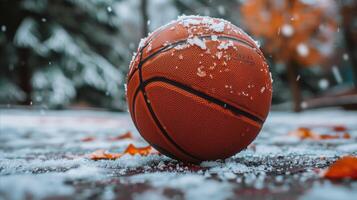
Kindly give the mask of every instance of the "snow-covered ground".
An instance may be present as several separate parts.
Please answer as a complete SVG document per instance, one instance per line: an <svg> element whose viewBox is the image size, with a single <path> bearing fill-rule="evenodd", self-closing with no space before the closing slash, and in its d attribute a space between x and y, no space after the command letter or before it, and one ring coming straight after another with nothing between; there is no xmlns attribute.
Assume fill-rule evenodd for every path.
<svg viewBox="0 0 357 200"><path fill-rule="evenodd" d="M272 112L258 138L245 150L226 160L205 162L198 166L184 164L161 155L137 156L126 155L116 160L107 160L93 161L83 156L98 149L108 149L114 152L121 152L131 143L137 146L147 145L140 137L127 114L89 111L35 111L2 109L0 115L0 199L46 199L50 198L77 199L192 199L271 199L354 199L357 195L357 182L347 181L332 182L321 177L321 171L343 155L357 155L357 112L349 112L337 110L329 110L311 111L300 114L281 112ZM310 140L300 140L287 134L299 127L311 127L315 131L321 133L330 133L333 125L344 125L352 139ZM128 131L132 131L135 138L113 141L106 139L123 134ZM96 140L84 142L83 138L92 137Z"/></svg>

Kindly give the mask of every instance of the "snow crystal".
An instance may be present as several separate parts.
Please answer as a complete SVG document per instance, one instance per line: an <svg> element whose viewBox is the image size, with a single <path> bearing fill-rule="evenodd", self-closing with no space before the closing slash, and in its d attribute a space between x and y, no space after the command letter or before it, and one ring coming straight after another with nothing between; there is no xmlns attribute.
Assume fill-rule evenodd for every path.
<svg viewBox="0 0 357 200"><path fill-rule="evenodd" d="M298 53L301 57L305 57L308 56L309 52L309 49L307 45L303 43L301 43L297 45L296 49Z"/></svg>
<svg viewBox="0 0 357 200"><path fill-rule="evenodd" d="M347 61L348 59L349 61L349 55L346 53L344 53L343 56L343 60Z"/></svg>
<svg viewBox="0 0 357 200"><path fill-rule="evenodd" d="M152 50L152 46L151 42L148 46L148 47L146 51L146 52L150 52Z"/></svg>
<svg viewBox="0 0 357 200"><path fill-rule="evenodd" d="M233 46L233 41L222 41L221 43L220 41L219 47L218 45L217 49L222 50L222 49L227 50L228 48Z"/></svg>
<svg viewBox="0 0 357 200"><path fill-rule="evenodd" d="M178 20L181 21L184 26L188 28L192 25L192 26L196 26L200 24L204 25L211 30L215 32L223 32L225 27L225 23L230 23L221 19L208 17L204 16L180 16L179 15ZM215 22L214 19L219 20L219 22ZM199 19L199 17L201 18L203 19Z"/></svg>
<svg viewBox="0 0 357 200"><path fill-rule="evenodd" d="M221 5L219 5L217 9L218 9L218 13L221 15L223 15L227 12L225 12L225 7Z"/></svg>
<svg viewBox="0 0 357 200"><path fill-rule="evenodd" d="M343 82L341 74L337 66L335 64L332 68L333 75L335 79L339 84Z"/></svg>
<svg viewBox="0 0 357 200"><path fill-rule="evenodd" d="M329 81L326 79L322 79L320 80L319 80L318 84L320 88L324 90L328 88L329 86Z"/></svg>
<svg viewBox="0 0 357 200"><path fill-rule="evenodd" d="M220 51L216 52L215 56L216 55L218 59L221 59L223 53Z"/></svg>
<svg viewBox="0 0 357 200"><path fill-rule="evenodd" d="M302 76L298 75L297 74L296 81L299 81L301 77Z"/></svg>
<svg viewBox="0 0 357 200"><path fill-rule="evenodd" d="M145 43L147 39L148 38L142 38L139 43L138 48L138 49L142 49L140 48L144 47Z"/></svg>
<svg viewBox="0 0 357 200"><path fill-rule="evenodd" d="M191 25L197 25L201 24L201 20L196 19L184 18L179 17L179 19L183 19L182 21L184 26L187 27L189 27Z"/></svg>
<svg viewBox="0 0 357 200"><path fill-rule="evenodd" d="M173 48L176 50L181 50L186 48L190 46L191 45L185 44L180 44L178 45L177 45Z"/></svg>
<svg viewBox="0 0 357 200"><path fill-rule="evenodd" d="M198 67L200 68L197 68L197 73L196 74L200 77L205 77L207 75L205 71L202 70L202 67Z"/></svg>
<svg viewBox="0 0 357 200"><path fill-rule="evenodd" d="M207 48L204 40L199 39L196 35L194 38L189 38L188 37L187 42L192 45L196 45L202 49L205 50Z"/></svg>
<svg viewBox="0 0 357 200"><path fill-rule="evenodd" d="M213 24L210 26L212 30L214 30L216 32L223 32L224 30L225 25L224 22L220 22L217 24Z"/></svg>
<svg viewBox="0 0 357 200"><path fill-rule="evenodd" d="M300 103L300 105L302 109L306 109L308 105L307 102L303 101Z"/></svg>
<svg viewBox="0 0 357 200"><path fill-rule="evenodd" d="M1 31L4 32L6 32L7 28L5 25L2 25L1 27Z"/></svg>
<svg viewBox="0 0 357 200"><path fill-rule="evenodd" d="M271 72L269 72L269 76L270 76L271 83L273 83L273 78Z"/></svg>
<svg viewBox="0 0 357 200"><path fill-rule="evenodd" d="M112 12L112 7L110 6L108 6L107 9L108 12Z"/></svg>
<svg viewBox="0 0 357 200"><path fill-rule="evenodd" d="M262 93L265 91L265 87L262 87L260 90L261 94Z"/></svg>
<svg viewBox="0 0 357 200"><path fill-rule="evenodd" d="M284 24L281 28L281 32L284 36L289 37L293 35L294 31L293 27L289 24Z"/></svg>
<svg viewBox="0 0 357 200"><path fill-rule="evenodd" d="M211 40L213 41L217 41L218 40L218 36L216 35L211 35Z"/></svg>

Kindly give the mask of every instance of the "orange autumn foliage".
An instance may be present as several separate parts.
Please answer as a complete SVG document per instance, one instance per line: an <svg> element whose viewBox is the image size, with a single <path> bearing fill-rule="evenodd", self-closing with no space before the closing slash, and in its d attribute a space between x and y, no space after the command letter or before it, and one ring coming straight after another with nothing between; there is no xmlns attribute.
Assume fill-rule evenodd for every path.
<svg viewBox="0 0 357 200"><path fill-rule="evenodd" d="M135 147L133 144L129 144L129 146L127 148L124 153L126 153L132 155L139 154L145 156L149 154L151 152L152 148L151 146L144 147L140 148Z"/></svg>
<svg viewBox="0 0 357 200"><path fill-rule="evenodd" d="M331 50L334 44L337 27L337 12L335 3L331 0L319 1L308 3L298 0L281 1L273 0L250 0L244 2L240 8L242 16L242 21L246 28L254 35L263 39L263 50L267 53L272 55L275 60L287 62L296 62L306 66L319 63L333 52Z"/></svg>
<svg viewBox="0 0 357 200"><path fill-rule="evenodd" d="M302 127L296 130L289 133L290 136L294 136L299 138L302 139L322 140L333 139L350 139L351 137L347 132L343 133L325 134L319 134L312 131L311 129Z"/></svg>
<svg viewBox="0 0 357 200"><path fill-rule="evenodd" d="M347 131L347 128L345 126L341 125L336 125L332 127L334 131L339 132L343 132Z"/></svg>
<svg viewBox="0 0 357 200"><path fill-rule="evenodd" d="M111 138L110 138L107 140L114 141L126 139L133 139L132 133L129 131L124 134Z"/></svg>
<svg viewBox="0 0 357 200"><path fill-rule="evenodd" d="M323 175L325 178L332 179L342 179L346 178L357 179L357 157L351 156L346 156L338 160L327 169Z"/></svg>
<svg viewBox="0 0 357 200"><path fill-rule="evenodd" d="M87 156L89 159L96 160L110 160L117 159L126 154L133 155L140 154L138 155L146 156L152 153L152 148L151 146L141 147L136 147L132 144L129 144L125 151L122 153L111 153L105 150L101 149L96 151L92 153Z"/></svg>
<svg viewBox="0 0 357 200"><path fill-rule="evenodd" d="M86 142L90 142L95 140L95 137L86 137L84 138L83 138L79 141Z"/></svg>
<svg viewBox="0 0 357 200"><path fill-rule="evenodd" d="M88 155L89 158L93 160L100 160L104 159L107 160L111 160L119 158L124 154L116 153L110 153L105 150L101 149L99 150L98 150Z"/></svg>

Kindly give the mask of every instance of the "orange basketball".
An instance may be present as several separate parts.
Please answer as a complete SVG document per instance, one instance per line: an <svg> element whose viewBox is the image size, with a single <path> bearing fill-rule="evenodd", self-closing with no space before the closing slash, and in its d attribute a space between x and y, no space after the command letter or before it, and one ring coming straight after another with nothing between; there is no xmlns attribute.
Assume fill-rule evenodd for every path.
<svg viewBox="0 0 357 200"><path fill-rule="evenodd" d="M245 148L252 142L259 132L267 116L271 104L272 90L271 78L266 60L256 44L248 35L239 28L224 20L215 18L194 16L185 16L160 28L141 41L138 50L131 63L127 81L127 100L130 113L135 124L140 133L152 146L165 155L182 161L196 163L206 160L224 159L233 155Z"/></svg>

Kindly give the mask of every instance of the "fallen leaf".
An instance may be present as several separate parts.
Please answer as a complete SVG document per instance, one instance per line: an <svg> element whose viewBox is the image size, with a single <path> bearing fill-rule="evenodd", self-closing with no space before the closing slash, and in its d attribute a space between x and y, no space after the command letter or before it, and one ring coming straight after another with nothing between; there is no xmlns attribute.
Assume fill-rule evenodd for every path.
<svg viewBox="0 0 357 200"><path fill-rule="evenodd" d="M152 149L152 147L151 146L141 147L140 148L136 147L132 144L129 144L129 145L125 151L124 154L127 154L125 153L132 155L139 154L145 156L149 154L150 154L150 153Z"/></svg>
<svg viewBox="0 0 357 200"><path fill-rule="evenodd" d="M132 133L129 131L124 134L111 138L107 139L111 141L116 141L126 139L133 139Z"/></svg>
<svg viewBox="0 0 357 200"><path fill-rule="evenodd" d="M144 156L146 156L150 154L158 154L158 152L154 150L153 149L151 146L141 147L136 147L132 144L129 144L124 153L111 153L105 150L101 149L94 152L86 156L90 159L95 160L113 160L119 158L124 155L127 154L134 155L138 154Z"/></svg>
<svg viewBox="0 0 357 200"><path fill-rule="evenodd" d="M294 136L299 138L302 139L322 140L333 139L349 139L352 137L346 132L344 133L338 132L331 134L319 134L315 132L308 128L304 127L301 127L296 130L289 133L290 136Z"/></svg>
<svg viewBox="0 0 357 200"><path fill-rule="evenodd" d="M95 137L86 137L84 138L83 138L79 141L86 142L90 142L95 140Z"/></svg>
<svg viewBox="0 0 357 200"><path fill-rule="evenodd" d="M96 150L96 151L88 155L89 158L93 160L104 160L102 159L109 160L113 160L121 157L124 154L118 153L110 153L105 150L101 149L100 150Z"/></svg>
<svg viewBox="0 0 357 200"><path fill-rule="evenodd" d="M335 125L331 128L335 131L338 132L346 132L347 130L347 128L345 126L341 125Z"/></svg>
<svg viewBox="0 0 357 200"><path fill-rule="evenodd" d="M347 133L339 134L341 133L336 133L335 135L323 134L318 136L321 138L318 138L322 140L331 139L341 139L341 138L345 139L349 139L351 138L349 134Z"/></svg>
<svg viewBox="0 0 357 200"><path fill-rule="evenodd" d="M320 139L316 136L318 135L311 130L311 129L303 127L301 127L296 130L289 133L290 136L295 136L301 139Z"/></svg>
<svg viewBox="0 0 357 200"><path fill-rule="evenodd" d="M357 157L351 156L345 156L338 160L334 163L327 169L323 175L325 178L332 179L342 179L346 178L357 179Z"/></svg>

